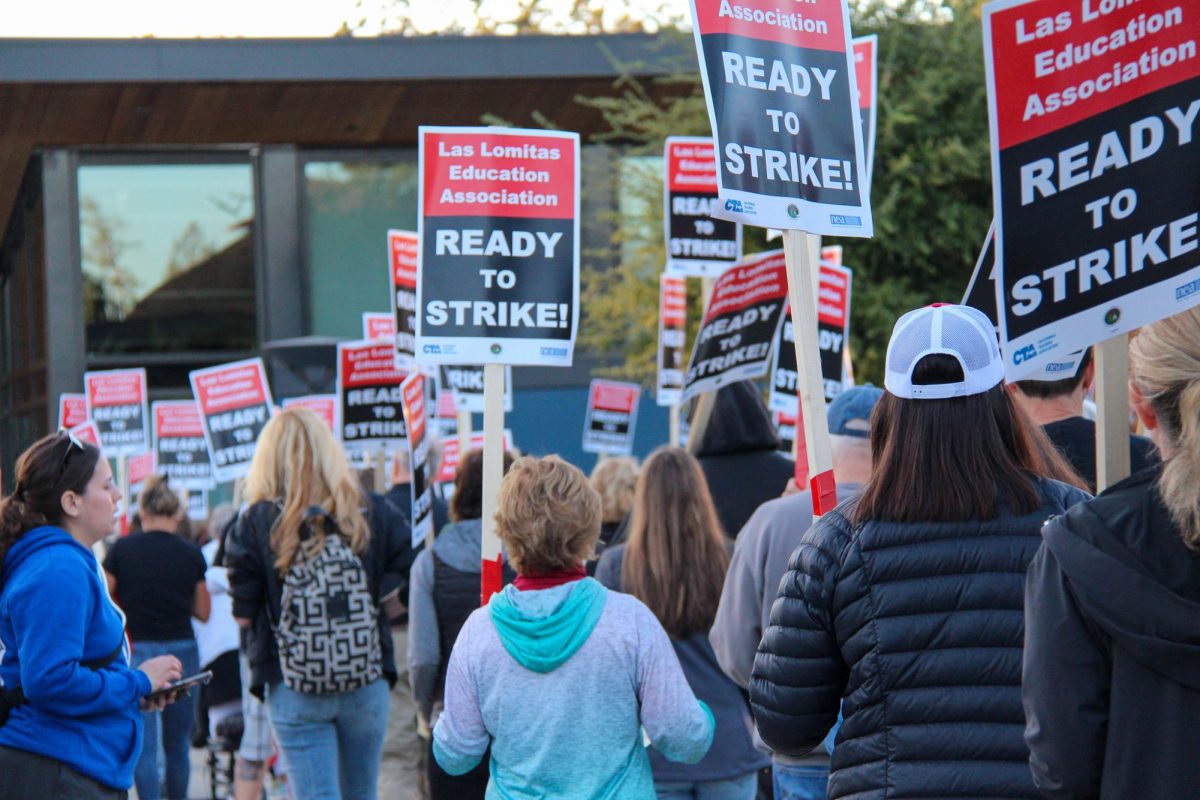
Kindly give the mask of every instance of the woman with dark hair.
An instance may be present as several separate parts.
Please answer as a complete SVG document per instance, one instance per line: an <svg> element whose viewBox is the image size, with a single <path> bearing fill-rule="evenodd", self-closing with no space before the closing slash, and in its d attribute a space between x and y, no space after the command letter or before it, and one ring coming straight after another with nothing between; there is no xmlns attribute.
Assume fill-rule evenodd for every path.
<svg viewBox="0 0 1200 800"><path fill-rule="evenodd" d="M165 476L153 475L146 480L138 499L141 530L115 541L103 562L109 589L126 615L134 665L168 653L179 659L185 676L199 672L199 652L190 619L207 622L210 611L210 598L205 581L206 562L199 548L177 531L187 511L178 495L171 489ZM144 739L135 774L139 800L186 800L190 773L190 733L195 714L194 702L175 703L161 712L151 711L143 713ZM160 771L159 748L165 756L165 769Z"/></svg>
<svg viewBox="0 0 1200 800"><path fill-rule="evenodd" d="M1025 734L1035 782L1045 798L1104 800L1195 797L1200 782L1200 741L1194 731L1200 713L1200 309L1194 309L1144 327L1130 343L1130 398L1164 460L1141 470L1043 527L1043 543L1030 567L1026 587L1026 630L1023 696L1027 719Z"/></svg>
<svg viewBox="0 0 1200 800"><path fill-rule="evenodd" d="M109 596L91 547L113 532L120 493L113 483L111 468L95 447L63 432L39 440L17 459L15 492L0 502L0 776L0 800L27 800L31 798L124 798L133 781L134 766L140 752L142 729L139 707L163 707L167 699L146 700L152 691L165 688L182 675L179 659L169 655L151 659L132 670L124 634L125 618Z"/></svg>
<svg viewBox="0 0 1200 800"><path fill-rule="evenodd" d="M729 543L722 533L702 470L694 457L678 447L661 447L652 453L642 467L636 484L628 543L605 551L597 569L596 579L609 588L631 594L645 604L667 631L693 693L710 708L715 720L714 746L697 764L674 763L652 748L649 756L658 798L710 798L714 800L751 800L755 797L758 770L770 765L770 758L755 749L752 738L750 711L741 689L722 672L707 636L716 614L730 557Z"/></svg>
<svg viewBox="0 0 1200 800"><path fill-rule="evenodd" d="M829 798L942 797L1037 798L1023 739L1024 717L1020 701L1024 573L1039 545L1042 521L1089 497L1083 490L1045 476L1072 476L1048 448L1039 447L1031 426L1002 385L1003 367L993 327L982 313L964 306L936 305L906 313L897 323L887 350L885 388L872 420L873 469L861 495L820 518L804 536L792 559L757 654L750 690L758 730L769 747L788 755L802 755L820 743L842 712L844 717L831 758Z"/></svg>
<svg viewBox="0 0 1200 800"><path fill-rule="evenodd" d="M451 522L438 532L432 548L426 548L417 556L410 574L409 597L409 636L407 661L414 698L421 718L432 728L443 707L447 665L457 636L469 616L480 604L481 578L482 500L483 452L477 449L468 452L459 464L449 510ZM489 776L486 758L466 774L452 775L444 771L430 754L426 763L432 800L468 800L484 797ZM505 473L513 462L511 454L505 452L503 462ZM515 577L505 562L505 585Z"/></svg>

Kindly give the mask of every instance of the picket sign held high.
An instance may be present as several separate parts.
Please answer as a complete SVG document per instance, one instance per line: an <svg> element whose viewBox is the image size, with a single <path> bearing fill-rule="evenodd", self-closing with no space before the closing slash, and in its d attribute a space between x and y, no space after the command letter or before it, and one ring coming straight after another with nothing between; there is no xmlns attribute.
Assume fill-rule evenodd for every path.
<svg viewBox="0 0 1200 800"><path fill-rule="evenodd" d="M1129 476L1131 471L1129 429L1128 378L1128 334L1122 334L1104 341L1095 346L1095 397L1097 404L1096 435L1096 487L1098 493Z"/></svg>
<svg viewBox="0 0 1200 800"><path fill-rule="evenodd" d="M695 455L699 452L699 447L711 418L717 392L704 392L695 398L690 423L687 447L688 452ZM702 307L707 309L713 293L715 282L714 278L706 277L701 279L702 291Z"/></svg>
<svg viewBox="0 0 1200 800"><path fill-rule="evenodd" d="M790 301L792 310L798 374L797 391L805 438L809 482L815 515L822 515L836 507L836 488L832 467L832 444L829 436L817 336L816 285L820 243L818 238L802 231L786 230L783 235Z"/></svg>
<svg viewBox="0 0 1200 800"><path fill-rule="evenodd" d="M496 531L495 515L500 484L503 477L504 443L504 400L505 366L501 364L484 364L484 443L483 447L481 568L481 605L485 605L491 596L502 589L502 570L501 543Z"/></svg>

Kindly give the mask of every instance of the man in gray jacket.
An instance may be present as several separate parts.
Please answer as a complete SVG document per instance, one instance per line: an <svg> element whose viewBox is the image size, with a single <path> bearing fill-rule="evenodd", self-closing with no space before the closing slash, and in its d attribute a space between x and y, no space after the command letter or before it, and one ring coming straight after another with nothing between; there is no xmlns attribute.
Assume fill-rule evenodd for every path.
<svg viewBox="0 0 1200 800"><path fill-rule="evenodd" d="M813 521L812 497L808 491L799 491L761 505L738 534L716 617L709 638L723 672L742 687L748 689L756 651L791 555ZM844 391L828 407L828 423L833 445L833 463L839 502L857 492L869 476L871 467L870 416L883 391L869 384ZM828 754L822 747L799 760L773 753L773 783L775 800L825 800L829 763ZM756 741L762 749L767 750L755 732Z"/></svg>

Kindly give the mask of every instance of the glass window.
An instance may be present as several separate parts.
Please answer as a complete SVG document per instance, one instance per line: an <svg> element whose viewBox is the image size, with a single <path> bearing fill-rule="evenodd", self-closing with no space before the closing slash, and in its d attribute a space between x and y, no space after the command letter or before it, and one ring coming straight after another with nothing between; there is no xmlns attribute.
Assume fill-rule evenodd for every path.
<svg viewBox="0 0 1200 800"><path fill-rule="evenodd" d="M256 342L254 275L254 201L252 165L246 163L160 164L98 164L78 168L79 217L88 355L253 349Z"/></svg>
<svg viewBox="0 0 1200 800"><path fill-rule="evenodd" d="M365 311L390 312L390 285L386 233L388 229L415 230L417 219L417 184L416 151L409 151L386 161L311 161L304 166L307 245L309 334L358 339L362 335L361 314Z"/></svg>

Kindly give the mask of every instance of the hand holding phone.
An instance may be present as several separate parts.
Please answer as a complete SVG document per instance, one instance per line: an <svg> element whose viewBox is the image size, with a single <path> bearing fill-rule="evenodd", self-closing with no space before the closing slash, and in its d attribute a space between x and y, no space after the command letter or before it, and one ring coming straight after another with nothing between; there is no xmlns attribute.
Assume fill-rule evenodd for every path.
<svg viewBox="0 0 1200 800"><path fill-rule="evenodd" d="M183 678L153 692L146 696L145 700L152 703L169 695L185 693L194 686L208 684L212 677L211 669Z"/></svg>

